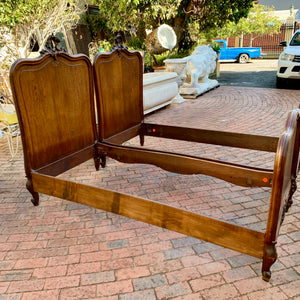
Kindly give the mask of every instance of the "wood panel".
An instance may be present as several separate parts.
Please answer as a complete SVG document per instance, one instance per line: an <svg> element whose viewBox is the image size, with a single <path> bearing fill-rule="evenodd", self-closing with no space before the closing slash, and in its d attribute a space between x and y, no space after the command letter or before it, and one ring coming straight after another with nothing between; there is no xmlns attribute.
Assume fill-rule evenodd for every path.
<svg viewBox="0 0 300 300"><path fill-rule="evenodd" d="M95 157L95 149L94 145L83 149L56 161L40 168L36 170L40 173L47 175L56 176L86 161L91 158Z"/></svg>
<svg viewBox="0 0 300 300"><path fill-rule="evenodd" d="M98 143L98 147L99 151L104 151L110 157L122 162L131 163L139 163L152 164L162 168L162 169L179 174L203 174L215 177L241 186L251 187L255 186L266 187L271 187L272 183L273 173L271 170L248 167L240 165L192 156L180 154L140 148L121 146L105 143Z"/></svg>
<svg viewBox="0 0 300 300"><path fill-rule="evenodd" d="M225 247L243 253L256 257L262 258L264 241L264 234L260 232L255 231L207 217L199 215L156 202L90 186L51 177L44 175L33 173L32 176L34 189L39 192L86 205L117 214L174 231Z"/></svg>
<svg viewBox="0 0 300 300"><path fill-rule="evenodd" d="M141 123L143 119L143 79L142 58L138 51L130 52L124 49L122 51L116 50L107 54L99 54L95 57L94 64L94 72L96 93L97 109L99 124L99 139L102 140L112 137L123 131L135 126Z"/></svg>
<svg viewBox="0 0 300 300"><path fill-rule="evenodd" d="M141 124L138 124L114 135L104 140L107 142L114 144L121 144L126 141L127 141L141 133Z"/></svg>
<svg viewBox="0 0 300 300"><path fill-rule="evenodd" d="M31 169L37 169L82 149L93 144L97 138L96 132L92 67L88 58L84 55L72 56L60 53L55 56L48 54L35 59L22 59L18 61L12 66L10 75L13 94L21 129L26 163L27 173Z"/></svg>

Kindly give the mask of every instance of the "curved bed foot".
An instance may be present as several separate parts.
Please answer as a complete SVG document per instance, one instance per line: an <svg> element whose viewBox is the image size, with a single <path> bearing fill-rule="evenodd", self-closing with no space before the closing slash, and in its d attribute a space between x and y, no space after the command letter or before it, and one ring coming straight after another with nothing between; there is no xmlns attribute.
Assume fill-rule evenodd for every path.
<svg viewBox="0 0 300 300"><path fill-rule="evenodd" d="M262 279L267 282L269 282L269 281L271 277L271 271L263 271L262 274Z"/></svg>
<svg viewBox="0 0 300 300"><path fill-rule="evenodd" d="M275 244L276 246L276 242L272 242L272 244L266 245L265 244L264 253L262 268L262 276L263 280L269 282L269 281L271 277L271 271L270 269L271 267L275 262L277 258L277 254Z"/></svg>
<svg viewBox="0 0 300 300"><path fill-rule="evenodd" d="M32 202L34 206L38 206L39 204L39 195L38 193L34 191L32 182L29 178L26 183L26 187L27 189L31 194L33 198L31 199L31 203Z"/></svg>

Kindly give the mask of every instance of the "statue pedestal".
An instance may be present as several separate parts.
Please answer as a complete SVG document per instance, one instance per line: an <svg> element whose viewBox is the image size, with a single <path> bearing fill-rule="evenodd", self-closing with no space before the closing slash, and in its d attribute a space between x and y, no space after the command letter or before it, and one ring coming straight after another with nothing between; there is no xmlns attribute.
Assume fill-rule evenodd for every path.
<svg viewBox="0 0 300 300"><path fill-rule="evenodd" d="M219 84L217 80L212 80L208 79L206 82L200 83L195 87L190 87L189 84L185 84L180 88L179 93L185 98L190 99L194 99L210 90L211 90L219 86Z"/></svg>

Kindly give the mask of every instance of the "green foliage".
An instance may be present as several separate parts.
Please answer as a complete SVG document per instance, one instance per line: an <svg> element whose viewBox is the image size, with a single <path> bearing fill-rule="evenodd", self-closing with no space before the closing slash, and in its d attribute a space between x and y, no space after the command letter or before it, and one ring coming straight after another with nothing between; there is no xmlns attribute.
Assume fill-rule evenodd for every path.
<svg viewBox="0 0 300 300"><path fill-rule="evenodd" d="M4 26L11 29L20 24L24 24L30 22L34 20L38 20L43 14L43 12L49 10L53 5L57 5L58 0L29 0L31 1L23 0L18 1L14 0L4 0L6 1L1 1L0 6L0 26Z"/></svg>
<svg viewBox="0 0 300 300"><path fill-rule="evenodd" d="M30 53L30 45L33 37L38 39L39 45L42 46L47 38L50 34L58 32L64 28L75 24L79 17L81 10L78 4L79 0L6 0L0 2L0 43L2 44L5 51L5 56L4 60L11 62L20 57L27 57Z"/></svg>
<svg viewBox="0 0 300 300"><path fill-rule="evenodd" d="M112 48L113 44L106 40L101 40L100 42L99 40L98 46L99 52L103 51L104 52L109 52Z"/></svg>
<svg viewBox="0 0 300 300"><path fill-rule="evenodd" d="M228 22L225 27L215 32L215 36L217 36L224 39L230 36L240 36L248 34L252 35L261 36L265 34L271 34L278 33L281 27L281 23L278 17L273 14L274 10L273 8L269 8L265 6L261 5L255 5L250 11L248 16L240 19L238 23Z"/></svg>
<svg viewBox="0 0 300 300"><path fill-rule="evenodd" d="M187 50L194 48L192 47L196 44L195 40L192 39L190 34L187 30L183 35L181 39L180 39L178 43L179 51L184 51L182 52L189 51Z"/></svg>
<svg viewBox="0 0 300 300"><path fill-rule="evenodd" d="M105 0L95 0L93 4L99 4L99 18L105 20L105 24L107 28L107 34L113 34L120 31L127 32L134 36L144 40L146 36L145 29L153 29L165 23L173 27L176 33L180 49L190 49L198 39L200 33L209 31L213 28L219 28L225 25L229 19L229 21L237 22L241 18L247 16L249 10L252 6L253 1L247 0L179 0L121 0L117 1ZM140 48L144 43L139 43Z"/></svg>
<svg viewBox="0 0 300 300"><path fill-rule="evenodd" d="M93 37L96 37L98 32L101 31L107 31L108 29L106 23L106 19L102 18L98 18L100 17L96 15L92 15L84 14L82 16L82 22L87 25Z"/></svg>
<svg viewBox="0 0 300 300"><path fill-rule="evenodd" d="M148 29L151 29L176 16L181 0L156 0L152 1L148 0L121 0L117 1L105 0L97 0L93 2L99 5L99 17L106 19L108 28L109 28L114 32L128 30L131 25L133 25L137 28L142 27L146 24Z"/></svg>
<svg viewBox="0 0 300 300"><path fill-rule="evenodd" d="M149 52L148 51L145 55L144 62L144 72L153 72L153 68L154 62ZM178 48L171 53L171 54L169 58L181 58L189 56L191 54L192 50L178 51ZM155 57L158 63L158 66L162 66L165 64L162 62L168 58L168 52L166 52L159 55L155 55Z"/></svg>
<svg viewBox="0 0 300 300"><path fill-rule="evenodd" d="M111 49L113 45L113 44L106 40L102 40L96 39L94 41L89 44L89 55L92 62L97 53L102 52L109 52Z"/></svg>
<svg viewBox="0 0 300 300"><path fill-rule="evenodd" d="M224 26L228 21L236 23L242 18L247 16L250 10L253 5L253 1L237 0L206 0L201 10L201 14L193 15L193 19L194 18L199 21L200 26L200 30L204 30L206 31L215 28L219 27L220 28Z"/></svg>
<svg viewBox="0 0 300 300"><path fill-rule="evenodd" d="M145 50L146 48L145 44L145 40L141 38L133 36L133 37L128 38L127 41L126 46L131 49L138 50Z"/></svg>
<svg viewBox="0 0 300 300"><path fill-rule="evenodd" d="M0 54L1 58L0 63L0 76L7 80L8 71L12 63L17 59L27 57L32 54L31 50L33 45L37 42L39 47L43 47L44 44L49 35L53 33L55 34L75 24L79 18L79 14L83 11L84 3L79 0L2 0L0 3ZM77 3L81 2L83 7ZM38 55L39 51L34 53Z"/></svg>
<svg viewBox="0 0 300 300"><path fill-rule="evenodd" d="M211 46L214 51L218 53L220 52L220 47L217 43L213 43Z"/></svg>

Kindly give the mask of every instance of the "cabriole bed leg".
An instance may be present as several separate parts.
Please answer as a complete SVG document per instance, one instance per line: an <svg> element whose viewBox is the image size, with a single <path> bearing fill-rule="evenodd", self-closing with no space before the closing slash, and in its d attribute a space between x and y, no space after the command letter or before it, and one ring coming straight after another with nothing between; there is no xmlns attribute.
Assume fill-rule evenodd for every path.
<svg viewBox="0 0 300 300"><path fill-rule="evenodd" d="M31 203L32 202L34 206L38 206L39 204L39 195L36 191L35 193L33 186L32 181L31 179L27 179L26 186L27 189L31 194L33 198L31 199Z"/></svg>
<svg viewBox="0 0 300 300"><path fill-rule="evenodd" d="M265 244L264 251L263 261L262 266L262 276L263 280L269 282L269 281L271 277L271 271L270 269L271 267L275 262L277 258L277 253L275 245L276 245L276 241L275 241L270 244Z"/></svg>
<svg viewBox="0 0 300 300"><path fill-rule="evenodd" d="M97 140L94 145L94 163L96 171L98 171L100 166L100 162L101 160L97 147Z"/></svg>

